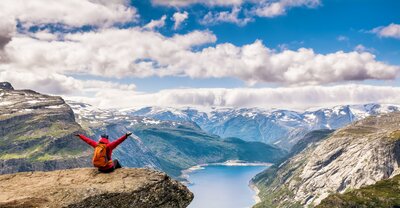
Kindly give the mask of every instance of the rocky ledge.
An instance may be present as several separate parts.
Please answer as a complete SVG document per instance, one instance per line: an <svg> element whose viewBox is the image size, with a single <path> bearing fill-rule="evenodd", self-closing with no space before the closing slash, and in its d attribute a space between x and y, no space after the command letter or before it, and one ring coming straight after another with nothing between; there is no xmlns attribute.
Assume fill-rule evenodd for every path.
<svg viewBox="0 0 400 208"><path fill-rule="evenodd" d="M73 169L48 172L30 172L2 175L0 175L0 190L2 190L0 196L0 207L55 207L81 208L94 207L100 208L121 207L137 207L146 208L161 207L170 208L187 207L193 199L193 194L182 184L172 179L164 173L147 169L119 169L110 174L103 174L94 169L84 168L86 169Z"/></svg>

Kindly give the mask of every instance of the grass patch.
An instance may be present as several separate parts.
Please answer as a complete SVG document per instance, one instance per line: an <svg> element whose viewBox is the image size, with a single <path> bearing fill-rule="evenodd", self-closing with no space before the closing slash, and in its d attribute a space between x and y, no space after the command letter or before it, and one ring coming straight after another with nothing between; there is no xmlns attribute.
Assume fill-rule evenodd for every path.
<svg viewBox="0 0 400 208"><path fill-rule="evenodd" d="M54 122L56 123L52 123L49 127L45 128L41 128L31 131L24 131L23 130L24 134L16 137L15 141L24 141L31 140L44 137L61 137L69 134L74 131L78 131L79 130L79 126L67 124L62 122Z"/></svg>
<svg viewBox="0 0 400 208"><path fill-rule="evenodd" d="M48 154L44 154L44 155L38 157L34 159L34 160L42 162L52 160L53 158L54 157Z"/></svg>
<svg viewBox="0 0 400 208"><path fill-rule="evenodd" d="M389 136L389 140L390 139L395 141L400 140L400 130L396 130L392 132L391 132Z"/></svg>
<svg viewBox="0 0 400 208"><path fill-rule="evenodd" d="M372 128L373 127L358 126L357 127L349 128L343 130L339 133L346 135L351 134L360 135L364 135L371 134L376 132L376 129Z"/></svg>
<svg viewBox="0 0 400 208"><path fill-rule="evenodd" d="M321 208L336 207L361 207L359 208L368 207L374 207L378 208L382 207L395 207L400 206L400 174L392 178L380 181L373 185L370 185L362 188L349 191L343 194L333 194L328 197L321 202L317 207Z"/></svg>
<svg viewBox="0 0 400 208"><path fill-rule="evenodd" d="M16 159L26 158L26 156L27 155L23 154L9 153L11 154L6 154L0 155L0 160L3 160Z"/></svg>

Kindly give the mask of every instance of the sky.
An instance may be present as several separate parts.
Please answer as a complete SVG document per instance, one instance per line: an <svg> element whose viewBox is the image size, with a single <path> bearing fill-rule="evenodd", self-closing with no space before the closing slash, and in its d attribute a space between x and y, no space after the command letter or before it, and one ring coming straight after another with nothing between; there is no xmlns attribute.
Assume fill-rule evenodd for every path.
<svg viewBox="0 0 400 208"><path fill-rule="evenodd" d="M347 104L381 103L400 104L400 81L398 76L400 69L400 1L394 0L170 0L66 0L62 1L46 0L0 0L0 81L9 81L18 89L29 89L87 103L103 108L135 108L147 106L242 107L301 109Z"/></svg>

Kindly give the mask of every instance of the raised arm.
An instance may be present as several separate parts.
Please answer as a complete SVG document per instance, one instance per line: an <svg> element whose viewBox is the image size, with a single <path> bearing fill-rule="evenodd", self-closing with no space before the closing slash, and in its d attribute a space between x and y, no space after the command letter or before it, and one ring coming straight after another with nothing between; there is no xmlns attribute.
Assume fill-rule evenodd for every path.
<svg viewBox="0 0 400 208"><path fill-rule="evenodd" d="M96 147L97 144L98 143L89 138L81 134L77 134L76 136L78 137L82 140L88 144L93 147Z"/></svg>
<svg viewBox="0 0 400 208"><path fill-rule="evenodd" d="M125 135L114 141L109 144L109 148L112 149L116 148L116 147L129 137L132 133L129 132L125 134Z"/></svg>

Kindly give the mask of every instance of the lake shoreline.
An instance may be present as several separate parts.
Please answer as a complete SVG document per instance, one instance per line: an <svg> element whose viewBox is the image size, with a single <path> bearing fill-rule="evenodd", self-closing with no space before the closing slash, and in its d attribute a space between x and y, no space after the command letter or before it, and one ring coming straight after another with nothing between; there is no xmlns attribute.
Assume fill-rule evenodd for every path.
<svg viewBox="0 0 400 208"><path fill-rule="evenodd" d="M268 167L273 165L272 163L258 162L248 162L237 160L227 160L227 161L220 163L208 163L196 165L189 168L181 171L181 175L177 178L184 180L182 182L191 184L190 183L188 179L189 178L189 174L197 170L205 169L203 168L205 167L214 165L229 166L264 166Z"/></svg>
<svg viewBox="0 0 400 208"><path fill-rule="evenodd" d="M270 163L254 162L250 163L242 161L236 160L230 160L220 163L212 163L202 164L196 165L182 171L180 178L184 179L183 183L187 185L191 185L191 183L189 179L189 175L194 172L200 170L205 169L205 167L210 166L262 166L269 167L274 164ZM261 198L258 195L260 192L257 186L250 180L248 184L248 187L255 193L253 196L254 204L257 204L261 202Z"/></svg>
<svg viewBox="0 0 400 208"><path fill-rule="evenodd" d="M249 183L249 187L256 193L253 197L253 198L255 202L255 204L257 204L261 202L262 201L260 197L258 196L260 192L260 191L256 185L251 181Z"/></svg>

